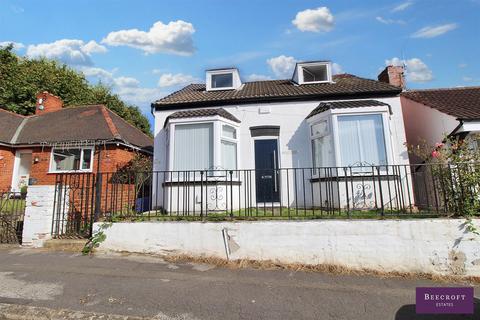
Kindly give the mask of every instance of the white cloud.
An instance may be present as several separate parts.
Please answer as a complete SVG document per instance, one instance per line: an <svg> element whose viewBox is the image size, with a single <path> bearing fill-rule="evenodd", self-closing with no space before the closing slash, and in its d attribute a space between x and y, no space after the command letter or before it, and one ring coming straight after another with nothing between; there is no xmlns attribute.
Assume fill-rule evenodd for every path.
<svg viewBox="0 0 480 320"><path fill-rule="evenodd" d="M406 1L396 6L392 9L392 12L396 12L403 11L409 7L412 6L414 2L410 0L408 1Z"/></svg>
<svg viewBox="0 0 480 320"><path fill-rule="evenodd" d="M267 63L270 67L272 71L275 75L276 76L280 78L288 78L292 76L293 75L293 71L296 63L296 59L295 58L290 56L280 55L280 56L268 59Z"/></svg>
<svg viewBox="0 0 480 320"><path fill-rule="evenodd" d="M136 79L132 77L128 77L120 76L122 77L114 78L114 82L117 87L130 88L135 88L139 87L140 82Z"/></svg>
<svg viewBox="0 0 480 320"><path fill-rule="evenodd" d="M159 79L158 84L159 87L168 87L184 85L190 84L196 82L200 82L201 80L190 75L188 75L180 73L175 74L169 73L165 74L162 74Z"/></svg>
<svg viewBox="0 0 480 320"><path fill-rule="evenodd" d="M412 38L433 38L444 34L457 28L459 26L455 23L449 23L451 24L447 24L435 26L429 26L422 28L411 35Z"/></svg>
<svg viewBox="0 0 480 320"><path fill-rule="evenodd" d="M93 64L90 57L92 53L103 53L107 51L106 48L98 44L94 40L87 43L81 40L69 39L63 39L50 43L46 43L34 45L29 45L27 49L26 55L30 57L46 57L46 58L58 60L67 64L81 66L90 66Z"/></svg>
<svg viewBox="0 0 480 320"><path fill-rule="evenodd" d="M143 105L149 106L151 102L156 100L160 98L163 94L158 88L131 87L123 87L114 89L114 92L118 94L122 99L128 103L141 106Z"/></svg>
<svg viewBox="0 0 480 320"><path fill-rule="evenodd" d="M302 11L298 12L295 18L292 22L299 30L303 32L307 31L312 32L328 32L332 30L334 25L334 18L330 10L326 7L320 7L316 9L309 9Z"/></svg>
<svg viewBox="0 0 480 320"><path fill-rule="evenodd" d="M341 65L337 63L332 63L332 73L335 74L340 74L344 73L343 69Z"/></svg>
<svg viewBox="0 0 480 320"><path fill-rule="evenodd" d="M96 67L79 67L81 68L77 68L87 77L93 77L98 79L102 81L102 82L106 82L108 83L112 82L113 76L113 72L108 71L104 69Z"/></svg>
<svg viewBox="0 0 480 320"><path fill-rule="evenodd" d="M86 54L90 55L93 53L105 53L107 52L107 48L104 46L103 46L92 40L90 41L84 45L83 45L82 49Z"/></svg>
<svg viewBox="0 0 480 320"><path fill-rule="evenodd" d="M272 78L270 76L258 74L251 74L246 77L247 82L248 81L260 81L271 80Z"/></svg>
<svg viewBox="0 0 480 320"><path fill-rule="evenodd" d="M381 17L382 16L378 16L375 18L378 22L389 25L390 24L405 24L405 21L401 20L390 19Z"/></svg>
<svg viewBox="0 0 480 320"><path fill-rule="evenodd" d="M433 80L433 73L429 68L423 61L418 58L414 58L405 60L402 60L396 57L385 61L386 65L401 66L405 66L405 72L407 80L413 82L427 82Z"/></svg>
<svg viewBox="0 0 480 320"><path fill-rule="evenodd" d="M6 47L11 44L13 45L13 49L15 50L19 50L25 48L25 45L22 43L11 41L2 41L4 42L0 42L0 48Z"/></svg>
<svg viewBox="0 0 480 320"><path fill-rule="evenodd" d="M132 29L110 32L101 42L111 46L127 46L143 50L146 54L161 53L167 53L181 55L191 55L195 50L192 36L195 30L192 24L181 20L176 21L172 21L167 24L162 23L161 21L155 22L149 31L143 31L136 29Z"/></svg>

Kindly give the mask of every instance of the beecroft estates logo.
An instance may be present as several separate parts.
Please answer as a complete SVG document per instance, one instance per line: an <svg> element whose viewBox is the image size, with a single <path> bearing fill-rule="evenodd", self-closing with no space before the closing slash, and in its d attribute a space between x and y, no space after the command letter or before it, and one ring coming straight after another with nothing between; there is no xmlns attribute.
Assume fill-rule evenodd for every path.
<svg viewBox="0 0 480 320"><path fill-rule="evenodd" d="M416 314L473 314L474 310L474 287L416 287Z"/></svg>

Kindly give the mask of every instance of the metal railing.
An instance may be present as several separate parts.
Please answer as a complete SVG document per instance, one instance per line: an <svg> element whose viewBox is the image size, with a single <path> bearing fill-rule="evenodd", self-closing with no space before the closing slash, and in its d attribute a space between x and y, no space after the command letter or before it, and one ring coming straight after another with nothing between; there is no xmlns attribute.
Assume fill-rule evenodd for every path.
<svg viewBox="0 0 480 320"><path fill-rule="evenodd" d="M467 199L478 197L479 183L469 183L468 191L462 187L462 174L466 174L464 165L396 165L341 167L263 169L132 172L67 175L59 175L57 185L63 194L57 205L57 228L88 230L91 221L102 219L110 221L137 220L255 219L311 219L340 217L344 218L412 215L416 216L447 215L456 213ZM476 166L468 164L469 170L479 170ZM67 207L69 213L62 212Z"/></svg>
<svg viewBox="0 0 480 320"><path fill-rule="evenodd" d="M24 216L26 203L25 200L26 194L18 192L0 192L0 243L18 244L22 244L22 236Z"/></svg>

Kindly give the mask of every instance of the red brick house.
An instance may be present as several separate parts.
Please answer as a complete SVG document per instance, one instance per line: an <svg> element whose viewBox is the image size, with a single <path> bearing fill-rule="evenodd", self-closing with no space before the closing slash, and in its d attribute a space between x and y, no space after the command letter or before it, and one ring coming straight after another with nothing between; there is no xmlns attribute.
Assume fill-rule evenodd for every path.
<svg viewBox="0 0 480 320"><path fill-rule="evenodd" d="M56 174L63 173L114 172L132 159L136 153L152 155L153 139L142 132L102 105L75 106L63 108L63 103L61 99L47 92L37 93L36 113L31 116L23 116L0 109L0 191L14 190L18 192L23 185L46 184L54 184Z"/></svg>

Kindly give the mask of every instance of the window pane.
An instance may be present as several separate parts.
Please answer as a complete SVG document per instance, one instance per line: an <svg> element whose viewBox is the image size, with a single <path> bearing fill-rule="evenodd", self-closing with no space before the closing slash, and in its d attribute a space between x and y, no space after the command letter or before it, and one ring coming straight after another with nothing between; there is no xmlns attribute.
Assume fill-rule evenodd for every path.
<svg viewBox="0 0 480 320"><path fill-rule="evenodd" d="M357 116L339 116L338 119L341 159L342 166L369 165L379 165L387 163L385 142L382 115L359 115Z"/></svg>
<svg viewBox="0 0 480 320"><path fill-rule="evenodd" d="M226 74L220 74L212 75L211 78L211 84L212 88L225 88L232 87L233 85L233 75L232 73L228 73Z"/></svg>
<svg viewBox="0 0 480 320"><path fill-rule="evenodd" d="M207 123L205 124L200 124L178 125L175 126L174 143L174 170L205 170L213 167L213 123Z"/></svg>
<svg viewBox="0 0 480 320"><path fill-rule="evenodd" d="M64 150L54 150L53 156L54 158L54 170L59 171L79 170L80 166L80 159L81 149L68 149Z"/></svg>
<svg viewBox="0 0 480 320"><path fill-rule="evenodd" d="M311 128L311 135L314 136L323 136L328 134L328 124L327 120L323 120L319 122L312 125Z"/></svg>
<svg viewBox="0 0 480 320"><path fill-rule="evenodd" d="M312 139L312 144L313 166L317 168L318 167L326 167L332 165L331 156L332 155L330 147L330 139L327 137L320 137L322 138Z"/></svg>
<svg viewBox="0 0 480 320"><path fill-rule="evenodd" d="M317 66L303 67L303 72L304 82L326 81L328 80L327 67L326 65L321 65Z"/></svg>
<svg viewBox="0 0 480 320"><path fill-rule="evenodd" d="M225 137L229 138L236 139L236 129L232 127L227 125L223 125L222 130L222 136Z"/></svg>
<svg viewBox="0 0 480 320"><path fill-rule="evenodd" d="M222 161L222 165L223 169L234 170L238 169L237 168L237 147L236 143L234 143L222 140L221 145Z"/></svg>
<svg viewBox="0 0 480 320"><path fill-rule="evenodd" d="M83 158L82 169L87 170L91 168L92 155L92 151L94 150L88 149L84 149L83 152Z"/></svg>

